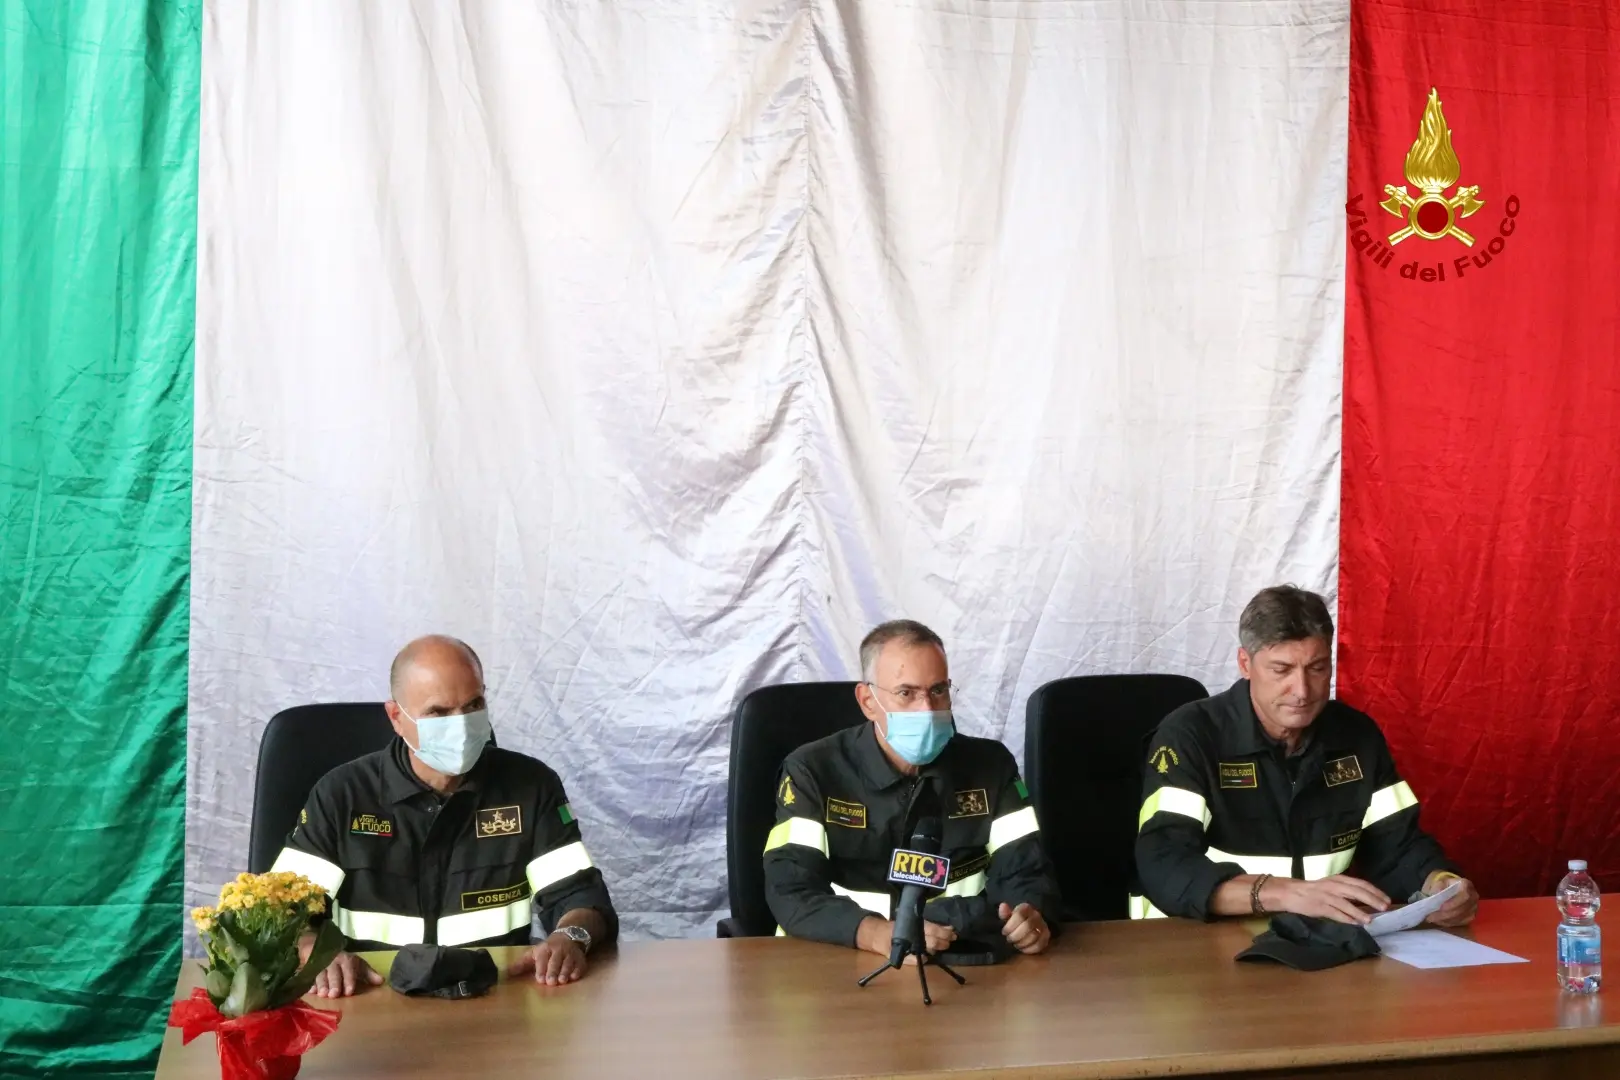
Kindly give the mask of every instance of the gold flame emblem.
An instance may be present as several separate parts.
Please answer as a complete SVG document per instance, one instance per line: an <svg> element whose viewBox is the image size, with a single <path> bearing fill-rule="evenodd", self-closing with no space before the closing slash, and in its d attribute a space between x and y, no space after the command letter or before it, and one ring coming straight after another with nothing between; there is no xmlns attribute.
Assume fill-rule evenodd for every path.
<svg viewBox="0 0 1620 1080"><path fill-rule="evenodd" d="M1385 185L1384 190L1388 198L1379 204L1389 213L1404 220L1404 227L1389 235L1388 240L1392 246L1413 235L1429 240L1453 236L1468 246L1473 246L1474 238L1457 225L1458 219L1472 215L1484 205L1477 185L1461 187L1449 198L1444 195L1446 189L1457 184L1460 176L1460 164L1453 147L1436 88L1431 88L1417 137L1405 159L1405 179L1422 193L1414 198L1405 186Z"/></svg>

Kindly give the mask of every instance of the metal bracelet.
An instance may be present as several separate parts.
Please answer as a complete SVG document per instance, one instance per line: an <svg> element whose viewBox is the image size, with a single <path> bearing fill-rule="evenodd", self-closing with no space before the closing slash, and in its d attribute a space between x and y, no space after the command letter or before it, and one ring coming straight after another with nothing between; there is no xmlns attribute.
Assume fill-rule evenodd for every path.
<svg viewBox="0 0 1620 1080"><path fill-rule="evenodd" d="M1261 891L1266 883L1271 879L1273 875L1263 874L1254 883L1251 890L1251 905L1252 913L1258 915L1267 914L1260 897Z"/></svg>

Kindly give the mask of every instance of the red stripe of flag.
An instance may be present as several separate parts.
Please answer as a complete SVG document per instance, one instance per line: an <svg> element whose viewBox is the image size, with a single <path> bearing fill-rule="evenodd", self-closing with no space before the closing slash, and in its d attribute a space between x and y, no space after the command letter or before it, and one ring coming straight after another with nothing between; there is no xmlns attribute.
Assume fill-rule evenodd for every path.
<svg viewBox="0 0 1620 1080"><path fill-rule="evenodd" d="M1352 5L1347 283L1340 592L1339 693L1379 720L1423 804L1424 821L1488 895L1550 894L1568 858L1587 858L1605 887L1620 887L1620 229L1620 16L1603 0L1415 1L1357 0ZM1408 151L1419 138L1430 88L1435 88L1458 166L1450 184L1433 198L1407 175ZM1416 181L1447 179L1445 154L1424 152L1415 161ZM1472 237L1388 239L1415 218L1425 233L1453 224ZM1384 209L1385 185L1406 186L1410 207L1396 200L1399 217ZM1481 205L1466 217L1458 188L1475 185Z"/></svg>

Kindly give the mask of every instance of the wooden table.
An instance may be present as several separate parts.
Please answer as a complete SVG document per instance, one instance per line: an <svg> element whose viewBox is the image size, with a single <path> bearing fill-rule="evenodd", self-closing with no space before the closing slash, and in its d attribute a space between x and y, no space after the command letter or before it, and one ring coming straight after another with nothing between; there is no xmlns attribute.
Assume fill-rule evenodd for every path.
<svg viewBox="0 0 1620 1080"><path fill-rule="evenodd" d="M938 972L930 981L936 1004L923 1008L914 971L889 972L863 990L854 981L878 962L872 955L785 939L701 940L632 944L600 958L584 982L554 990L517 980L473 1001L410 1000L384 988L341 1002L342 1027L305 1059L301 1077L838 1077L861 1076L1047 1078L1191 1077L1216 1075L1535 1078L1583 1068L1586 1077L1620 1076L1620 1010L1605 1011L1605 993L1584 999L1560 993L1554 978L1555 907L1551 899L1486 902L1471 936L1531 961L1521 964L1424 972L1381 957L1314 974L1232 961L1259 924L1202 925L1178 920L1073 925L1048 954L965 971L969 985L959 988ZM214 1080L219 1075L211 1035L183 1049L173 1028L163 1043L157 1080ZM177 996L197 985L195 963L187 963Z"/></svg>

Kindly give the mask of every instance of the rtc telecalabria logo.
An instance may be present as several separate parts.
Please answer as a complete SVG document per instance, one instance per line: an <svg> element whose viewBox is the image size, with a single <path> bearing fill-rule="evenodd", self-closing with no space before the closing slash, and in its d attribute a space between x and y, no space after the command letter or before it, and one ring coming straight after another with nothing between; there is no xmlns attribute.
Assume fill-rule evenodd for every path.
<svg viewBox="0 0 1620 1080"><path fill-rule="evenodd" d="M1395 246L1414 236L1433 242L1452 237L1468 248L1475 248L1476 237L1459 225L1459 220L1472 216L1485 206L1478 185L1459 185L1461 169L1442 110L1437 88L1430 89L1416 138L1405 156L1405 177L1418 193L1414 195L1406 185L1383 185L1386 198L1377 205L1403 222L1401 227L1384 238L1374 236L1361 193L1346 202L1350 243L1358 256L1366 257L1379 270L1392 266ZM1417 259L1400 267L1399 277L1425 283L1461 279L1469 268L1486 269L1504 250L1522 206L1517 195L1509 195L1502 204L1503 216L1495 233L1483 245L1483 250L1423 267ZM1444 193L1456 184L1456 189L1449 197Z"/></svg>
<svg viewBox="0 0 1620 1080"><path fill-rule="evenodd" d="M1478 197L1479 185L1460 187L1449 199L1443 194L1446 189L1457 184L1460 176L1460 164L1451 144L1451 131L1447 128L1436 88L1431 88L1417 137L1405 157L1405 177L1423 194L1414 200L1405 186L1384 185L1384 192L1389 197L1378 205L1405 223L1405 227L1388 235L1391 247L1414 235L1430 241L1452 235L1470 248L1475 239L1456 224L1458 218L1471 216L1485 204Z"/></svg>

